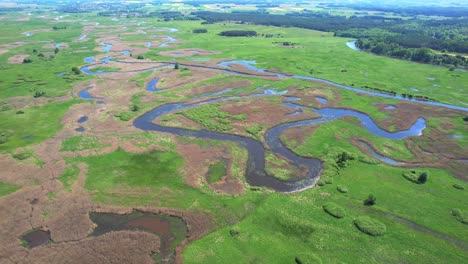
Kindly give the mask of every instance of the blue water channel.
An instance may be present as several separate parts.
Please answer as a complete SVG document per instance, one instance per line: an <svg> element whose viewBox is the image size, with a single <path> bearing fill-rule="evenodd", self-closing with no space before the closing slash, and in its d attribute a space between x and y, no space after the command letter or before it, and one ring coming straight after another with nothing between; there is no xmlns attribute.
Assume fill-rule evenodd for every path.
<svg viewBox="0 0 468 264"><path fill-rule="evenodd" d="M146 90L150 92L157 92L159 91L156 87L158 80L158 78L155 78L151 80L147 85Z"/></svg>

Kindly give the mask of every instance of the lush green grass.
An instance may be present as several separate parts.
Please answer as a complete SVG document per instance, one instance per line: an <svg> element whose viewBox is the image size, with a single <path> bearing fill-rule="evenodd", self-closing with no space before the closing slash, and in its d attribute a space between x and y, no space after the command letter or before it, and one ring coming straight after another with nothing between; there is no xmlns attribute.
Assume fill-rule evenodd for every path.
<svg viewBox="0 0 468 264"><path fill-rule="evenodd" d="M15 185L2 182L0 182L0 197L3 196L7 195L14 192L19 189L20 189L20 186Z"/></svg>
<svg viewBox="0 0 468 264"><path fill-rule="evenodd" d="M17 148L27 146L35 143L39 143L49 138L62 128L61 119L70 106L78 102L73 100L72 101L56 103L52 103L42 106L35 106L23 108L24 114L15 114L16 110L12 110L0 112L0 133L6 133L10 135L7 138L8 141L0 145L0 152L7 152Z"/></svg>
<svg viewBox="0 0 468 264"><path fill-rule="evenodd" d="M198 23L175 22L166 24L180 29L177 39L189 40L185 43L179 44L178 48L187 48L196 47L214 51L219 51L223 53L209 57L256 60L260 68L277 69L287 72L304 75L310 75L348 85L354 84L355 87L362 87L366 86L396 91L398 93L411 93L417 95L424 95L445 102L462 105L468 102L462 95L460 88L468 81L468 72L451 72L446 68L421 64L383 57L352 50L345 45L348 39L333 37L332 33L328 33L295 28L283 28L249 25L227 24L220 24L204 25L210 33L204 34L192 34L189 30L200 27ZM235 40L217 35L221 31L238 29L254 30L259 33L281 35L285 38L236 38ZM276 41L288 41L300 44L300 48L290 49L271 43ZM413 91L409 88L416 88L419 92ZM347 72L341 72L344 68ZM405 74L411 71L411 75ZM251 50L255 50L254 55Z"/></svg>
<svg viewBox="0 0 468 264"><path fill-rule="evenodd" d="M409 159L415 156L406 148L403 140L391 140L379 137L369 132L365 129L359 126L362 124L356 119L352 117L351 121L336 120L320 125L314 132L314 133L306 137L304 143L296 147L299 154L308 154L317 157L322 157L338 146L343 149L352 152L356 151L356 147L351 144L350 140L357 137L364 138L368 140L374 144L379 152L386 156L401 159ZM298 143L283 136L281 139L291 147L295 147Z"/></svg>
<svg viewBox="0 0 468 264"><path fill-rule="evenodd" d="M238 224L223 228L189 245L184 253L184 263L228 263L234 261L241 263L255 262L260 263L293 263L295 257L318 259L325 263L389 263L402 262L421 263L458 262L467 257L467 253L437 237L418 231L406 225L382 216L383 212L400 216L437 231L467 242L465 229L460 229L460 224L450 213L451 206L457 205L466 207L461 195L449 185L453 182L459 182L441 170L433 170L432 175L437 175L435 182L415 186L401 177L402 169L379 165L370 165L356 161L335 178L336 184L348 186L349 192L345 194L338 193L334 184L291 195L270 193L255 212ZM374 237L364 234L355 227L353 219L362 216L368 216L384 224L387 230L384 236ZM345 209L348 216L340 220L332 218L323 211L322 206L331 202ZM368 194L372 190L378 198L378 204L372 207L366 207L361 202ZM240 233L233 237L228 230L235 230Z"/></svg>
<svg viewBox="0 0 468 264"><path fill-rule="evenodd" d="M215 103L201 106L196 108L184 111L181 114L190 119L191 119L200 124L205 128L210 130L222 132L226 132L232 129L231 124L231 120L232 116L228 113L220 110L220 103Z"/></svg>
<svg viewBox="0 0 468 264"><path fill-rule="evenodd" d="M79 135L78 135L66 139L62 141L62 145L60 151L78 151L92 149L97 149L109 146L109 144L105 145L100 144L99 142L99 138L91 136Z"/></svg>
<svg viewBox="0 0 468 264"><path fill-rule="evenodd" d="M226 176L227 172L226 169L226 165L227 167L226 161L222 160L210 166L208 175L207 179L209 183L214 183L219 182L222 178Z"/></svg>
<svg viewBox="0 0 468 264"><path fill-rule="evenodd" d="M62 174L59 179L62 184L66 190L71 191L71 187L73 184L74 180L75 180L78 178L80 171L78 167L74 165L73 165L69 167L65 169L65 170Z"/></svg>

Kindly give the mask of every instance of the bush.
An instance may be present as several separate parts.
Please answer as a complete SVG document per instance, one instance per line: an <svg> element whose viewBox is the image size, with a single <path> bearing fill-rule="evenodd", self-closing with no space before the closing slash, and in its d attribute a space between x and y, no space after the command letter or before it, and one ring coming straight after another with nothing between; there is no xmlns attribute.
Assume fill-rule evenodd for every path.
<svg viewBox="0 0 468 264"><path fill-rule="evenodd" d="M331 178L327 178L326 180L325 178L325 183L328 184L332 184L333 183L333 179Z"/></svg>
<svg viewBox="0 0 468 264"><path fill-rule="evenodd" d="M257 36L257 35L256 31L244 30L230 30L228 31L224 31L220 33L219 34L219 35L229 37L246 37Z"/></svg>
<svg viewBox="0 0 468 264"><path fill-rule="evenodd" d="M415 170L411 170L411 171L404 172L403 175L406 179L412 182L419 184L424 184L428 179L428 173L426 172L419 171Z"/></svg>
<svg viewBox="0 0 468 264"><path fill-rule="evenodd" d="M145 58L141 55L139 55L138 54L137 59L141 60Z"/></svg>
<svg viewBox="0 0 468 264"><path fill-rule="evenodd" d="M23 110L19 110L15 113L18 114L24 114L24 111Z"/></svg>
<svg viewBox="0 0 468 264"><path fill-rule="evenodd" d="M132 119L133 117L133 115L131 113L127 112L121 112L116 114L115 113L115 117L119 118L122 121L128 121Z"/></svg>
<svg viewBox="0 0 468 264"><path fill-rule="evenodd" d="M81 72L79 68L77 67L72 67L72 69L71 69L74 74L77 75L81 74Z"/></svg>
<svg viewBox="0 0 468 264"><path fill-rule="evenodd" d="M340 186L337 186L337 191L341 193L347 193L348 191L347 187L342 185L338 185Z"/></svg>
<svg viewBox="0 0 468 264"><path fill-rule="evenodd" d="M38 91L37 90L33 96L34 98L38 98L43 96L47 93L39 91Z"/></svg>
<svg viewBox="0 0 468 264"><path fill-rule="evenodd" d="M238 230L231 229L229 232L232 237L238 236L240 233Z"/></svg>
<svg viewBox="0 0 468 264"><path fill-rule="evenodd" d="M33 61L29 58L25 58L24 60L23 58L23 63L26 64L26 63L30 63Z"/></svg>
<svg viewBox="0 0 468 264"><path fill-rule="evenodd" d="M317 182L317 186L325 186L325 182L320 180Z"/></svg>
<svg viewBox="0 0 468 264"><path fill-rule="evenodd" d="M462 185L456 184L455 184L452 186L456 189L460 190L464 190L465 189Z"/></svg>
<svg viewBox="0 0 468 264"><path fill-rule="evenodd" d="M22 153L17 153L12 155L12 157L18 160L25 160L31 157L32 155L32 153L28 152L20 152Z"/></svg>
<svg viewBox="0 0 468 264"><path fill-rule="evenodd" d="M206 33L209 31L206 29L195 29L191 31L194 33Z"/></svg>
<svg viewBox="0 0 468 264"><path fill-rule="evenodd" d="M451 211L452 215L460 222L468 225L468 216L461 211L461 210L457 208L453 208Z"/></svg>
<svg viewBox="0 0 468 264"><path fill-rule="evenodd" d="M328 203L323 206L324 211L328 213L328 214L332 216L340 219L345 217L346 213L346 211L341 207L333 203Z"/></svg>
<svg viewBox="0 0 468 264"><path fill-rule="evenodd" d="M130 109L132 112L136 112L139 111L140 107L137 105L132 105L131 104Z"/></svg>
<svg viewBox="0 0 468 264"><path fill-rule="evenodd" d="M375 205L376 201L376 197L372 194L369 194L368 198L364 200L364 205L369 206L371 206Z"/></svg>
<svg viewBox="0 0 468 264"><path fill-rule="evenodd" d="M363 216L357 217L354 221L355 226L362 232L372 236L381 236L385 234L386 230L386 225L376 220L369 217Z"/></svg>

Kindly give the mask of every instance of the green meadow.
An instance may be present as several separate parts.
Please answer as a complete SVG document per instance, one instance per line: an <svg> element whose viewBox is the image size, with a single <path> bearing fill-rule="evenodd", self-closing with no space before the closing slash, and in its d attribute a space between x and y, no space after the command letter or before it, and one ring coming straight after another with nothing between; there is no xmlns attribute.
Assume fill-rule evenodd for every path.
<svg viewBox="0 0 468 264"><path fill-rule="evenodd" d="M300 141L282 135L281 141L298 155L322 159L324 163L323 177L315 187L297 193L285 194L251 186L246 181L242 165L247 159L247 151L234 143L181 137L142 131L113 132L107 135L94 134L92 127L83 134L73 134L62 140L60 151L64 154L88 150L95 154L62 158L68 163L59 179L66 192L70 192L80 173L81 163L88 165L84 187L97 205L115 205L129 208L143 206L205 212L214 218L216 229L200 239L190 242L181 255L185 263L464 263L468 257L468 222L467 183L456 178L443 168L406 168L386 165L360 151L350 140L362 138L371 143L380 153L397 160L410 160L416 156L408 149L406 140L383 139L367 131L356 118L344 118L322 124ZM179 40L174 47L151 47L143 58L184 63L200 60L256 60L257 67L292 74L311 76L363 89L374 88L434 98L441 102L461 106L468 105L466 90L468 76L466 72L379 56L353 50L345 45L350 39L335 37L331 33L295 28L286 28L228 23L202 24L198 21L158 22L156 18L121 18L117 22L96 12L67 14L66 19L80 22L53 22L33 16L30 21L2 21L1 45L26 40L26 44L10 48L0 56L0 154L10 155L19 162L34 156L34 146L51 138L64 127L60 121L73 105L85 102L75 98L71 90L77 83L96 78L98 86L106 82L105 78L78 74L71 69L85 65L83 58L105 53L96 51L98 35L109 33L118 35L123 32L122 25L129 23L128 33L148 26L148 34L123 34L121 41L138 42L159 41L161 36L171 36ZM398 100L366 96L320 83L288 78L276 80L230 75L224 73L165 90L171 80L160 71L137 73L128 80L141 89L133 94L116 93L112 99L125 99L107 102L95 123L113 117L117 125L130 126L134 118L159 105L196 99L191 89L247 80L251 83L229 91L221 96L239 96L262 93L266 88L281 91L294 89L325 97L337 107L351 109L368 114L378 125L387 119L390 112L379 111L378 105L396 105ZM171 113L161 119L162 124L180 114L200 124L203 129L232 134L234 122L247 122L249 113L231 114L221 108L255 99L241 98ZM198 189L187 184L186 160L177 150L183 144L197 144L202 148L221 147L232 157L232 165L223 159L213 160ZM435 129L451 136L462 151L468 145L467 124L460 113L453 112L449 117L428 117L425 135ZM210 185L223 179L230 167L232 177L241 179L245 186L245 192L239 195L219 194ZM288 162L266 150L267 172L284 181L298 176L282 166ZM98 154L92 152L111 146L106 137L116 137L119 142L149 149L141 153L130 153L120 148L110 153ZM159 51L198 48L220 53L207 56L177 57L160 56ZM268 128L258 124L247 124L244 135L260 140ZM255 30L260 36L231 38L218 35L225 30ZM100 27L90 33L86 42L75 41L83 32L85 19L87 24L99 23ZM144 89L149 80L161 76L157 85L163 91L149 95ZM13 193L22 187L0 182L0 198ZM8 64L8 59L18 54L29 54L30 63ZM186 11L195 9L178 3L161 5L161 9ZM44 100L36 106L14 107L14 100ZM286 99L279 96L269 96L264 99L279 108ZM199 73L181 67L178 78L190 78ZM422 182L403 175L426 173L428 181ZM292 6L267 9L280 14L296 9ZM317 102L302 100L294 103L313 108L321 105ZM115 72L121 68L100 66L92 71ZM336 14L354 15L351 9L332 11ZM233 6L231 10L251 10L253 6ZM209 33L193 34L192 29L206 28ZM22 33L39 29L47 29L27 37ZM415 144L423 146L429 138L414 139ZM221 7L203 5L201 10L216 10ZM177 27L177 32L150 30ZM68 47L55 49L55 43L66 43ZM54 25L66 25L67 29L53 30ZM294 43L294 47L283 47L282 42ZM156 10L149 5L142 8L150 12ZM55 100L62 96L70 96L69 100ZM395 132L395 126L384 128ZM43 165L38 159L35 165Z"/></svg>

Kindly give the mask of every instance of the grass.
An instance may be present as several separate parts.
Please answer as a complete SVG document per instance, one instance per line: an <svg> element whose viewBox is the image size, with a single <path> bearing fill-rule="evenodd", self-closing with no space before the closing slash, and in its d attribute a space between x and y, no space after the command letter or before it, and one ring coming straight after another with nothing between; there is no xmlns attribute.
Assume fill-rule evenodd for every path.
<svg viewBox="0 0 468 264"><path fill-rule="evenodd" d="M210 166L207 179L209 183L214 183L219 182L222 178L226 176L227 172L226 169L226 165L227 167L226 161L222 160L224 161L220 161Z"/></svg>
<svg viewBox="0 0 468 264"><path fill-rule="evenodd" d="M107 146L110 146L110 144L105 144L107 145L100 144L99 139L99 138L93 136L77 135L78 136L73 136L62 141L62 145L60 151L78 151L103 148Z"/></svg>
<svg viewBox="0 0 468 264"><path fill-rule="evenodd" d="M7 183L1 182L0 183L0 197L5 196L14 192L21 188L20 187L20 186L15 185Z"/></svg>
<svg viewBox="0 0 468 264"><path fill-rule="evenodd" d="M232 116L228 113L220 110L220 104L218 103L211 104L205 105L192 109L181 112L181 114L190 119L200 124L205 128L211 130L221 132L226 132L232 130L231 124L231 120Z"/></svg>
<svg viewBox="0 0 468 264"><path fill-rule="evenodd" d="M457 220L449 212L450 206L459 205L466 209L467 205L459 200L463 197L447 183L454 181L451 176L440 170L431 171L437 182L428 182L426 188L408 182L400 176L403 169L379 165L371 165L358 162L347 167L333 180L337 183L291 195L270 193L252 214L239 223L222 228L189 245L184 252L184 263L227 263L235 259L238 263L247 263L254 260L258 263L292 263L296 257L334 263L347 262L389 263L402 262L421 263L436 262L459 262L466 257L466 252L437 237L416 230L409 226L380 216L382 211L402 217L439 232L466 242L466 232L460 228ZM352 220L364 216L369 217L384 224L386 228L386 235L375 237L366 235L357 228ZM347 217L336 221L331 221L329 216L323 212L323 205L333 203L346 210ZM370 208L362 205L362 200L369 194L369 188L376 194L380 203ZM336 185L346 185L350 191L345 194L336 192ZM235 230L240 233L236 236L230 235L229 230Z"/></svg>
<svg viewBox="0 0 468 264"><path fill-rule="evenodd" d="M39 143L51 137L62 128L61 119L70 106L78 102L73 100L71 101L56 103L52 103L42 106L35 106L23 108L24 114L15 114L15 110L12 110L0 112L0 133L7 133L9 136L7 142L0 144L0 152L3 153L8 152L20 147L24 147L32 144Z"/></svg>
<svg viewBox="0 0 468 264"><path fill-rule="evenodd" d="M243 59L256 60L260 68L277 69L286 72L317 77L356 87L361 87L365 86L395 91L399 94L404 93L412 93L416 95L425 95L447 103L462 105L468 102L461 94L459 88L468 81L468 74L464 72L459 72L459 77L455 76L446 68L393 59L355 51L347 47L346 43L349 39L335 37L330 33L294 28L283 28L249 25L229 24L231 23L204 25L208 30L208 34L191 34L190 30L200 27L198 23L174 22L169 24L180 29L177 38L187 40L187 42L179 44L178 48L187 48L196 47L208 50L220 51L222 54L209 56L213 58L226 58L226 53L233 59ZM219 32L227 30L244 30L242 29L254 30L260 33L277 35L281 34L284 38L238 38L234 39L218 36ZM301 47L293 50L273 45L275 41L288 41L301 44ZM409 72L413 73L406 78L399 78ZM416 88L420 92L414 92L409 89ZM157 57L148 54L152 59ZM347 68L347 72L340 71ZM434 84L441 85L437 88ZM252 50L257 51L252 54Z"/></svg>
<svg viewBox="0 0 468 264"><path fill-rule="evenodd" d="M73 165L69 167L65 169L65 170L60 177L59 180L62 184L66 190L71 191L73 182L78 178L80 172L79 168L75 165Z"/></svg>

